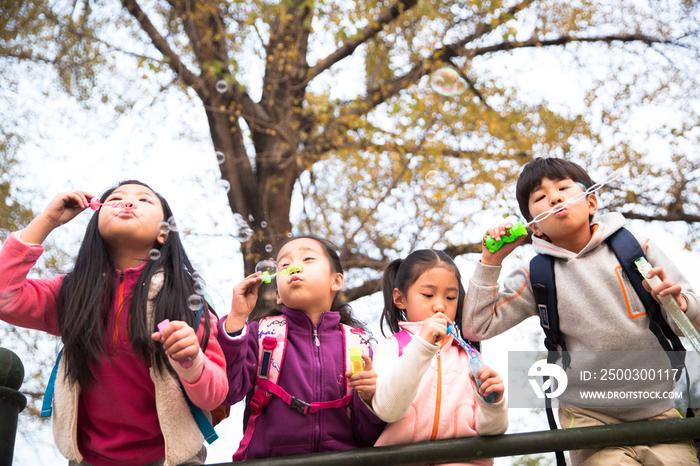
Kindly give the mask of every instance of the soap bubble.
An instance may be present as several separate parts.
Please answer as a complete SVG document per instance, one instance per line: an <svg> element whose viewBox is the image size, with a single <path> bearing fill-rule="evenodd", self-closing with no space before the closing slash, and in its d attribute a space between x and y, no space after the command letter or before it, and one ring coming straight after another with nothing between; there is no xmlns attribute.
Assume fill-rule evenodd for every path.
<svg viewBox="0 0 700 466"><path fill-rule="evenodd" d="M234 234L235 239L236 239L240 242L245 242L249 241L252 237L254 233L254 230L249 227L246 224L246 226L239 228Z"/></svg>
<svg viewBox="0 0 700 466"><path fill-rule="evenodd" d="M196 271L191 274L193 280L195 281L202 280L201 274L198 272Z"/></svg>
<svg viewBox="0 0 700 466"><path fill-rule="evenodd" d="M224 153L220 151L216 151L215 153L217 160L218 164L223 164L223 163L225 160L225 155Z"/></svg>
<svg viewBox="0 0 700 466"><path fill-rule="evenodd" d="M216 91L220 93L226 93L228 89L228 85L225 80L220 80L216 82Z"/></svg>
<svg viewBox="0 0 700 466"><path fill-rule="evenodd" d="M267 222L265 221L261 221L260 225L261 225L262 228L266 228L267 226Z"/></svg>
<svg viewBox="0 0 700 466"><path fill-rule="evenodd" d="M152 260L157 260L160 258L161 254L161 252L157 249L151 249L149 253L149 259Z"/></svg>
<svg viewBox="0 0 700 466"><path fill-rule="evenodd" d="M433 141L435 138L437 133L433 130L430 130L426 132L425 139L428 141Z"/></svg>
<svg viewBox="0 0 700 466"><path fill-rule="evenodd" d="M265 247L266 252L270 253L271 251L272 253L273 248L274 247L270 244L267 244Z"/></svg>
<svg viewBox="0 0 700 466"><path fill-rule="evenodd" d="M253 222L254 220L254 218L252 214L249 214L248 218L250 222Z"/></svg>
<svg viewBox="0 0 700 466"><path fill-rule="evenodd" d="M217 183L217 187L218 186L223 189L224 189L225 192L228 193L230 189L230 185L229 181L224 179L220 179Z"/></svg>
<svg viewBox="0 0 700 466"><path fill-rule="evenodd" d="M277 272L277 265L275 261L271 259L267 259L261 261L257 264L255 269L256 273L258 272L262 273L263 272L267 272L271 275Z"/></svg>
<svg viewBox="0 0 700 466"><path fill-rule="evenodd" d="M194 286L194 290L198 295L202 295L204 294L206 289L206 285L204 281L200 279L199 279L194 282L193 288Z"/></svg>
<svg viewBox="0 0 700 466"><path fill-rule="evenodd" d="M434 185L438 180L439 175L437 171L433 170L430 170L426 175L426 180L429 184Z"/></svg>
<svg viewBox="0 0 700 466"><path fill-rule="evenodd" d="M158 226L159 231L161 234L165 234L169 233L171 228L169 223L167 222L160 222Z"/></svg>
<svg viewBox="0 0 700 466"><path fill-rule="evenodd" d="M170 231L177 232L178 230L177 224L174 216L171 216L168 220L167 222L169 226L170 230Z"/></svg>
<svg viewBox="0 0 700 466"><path fill-rule="evenodd" d="M455 70L445 67L434 72L431 77L431 86L435 91L444 96L452 96L462 94L466 89L466 81L463 80Z"/></svg>
<svg viewBox="0 0 700 466"><path fill-rule="evenodd" d="M197 294L193 294L188 297L187 304L189 308L193 311L198 311L203 305L203 297Z"/></svg>

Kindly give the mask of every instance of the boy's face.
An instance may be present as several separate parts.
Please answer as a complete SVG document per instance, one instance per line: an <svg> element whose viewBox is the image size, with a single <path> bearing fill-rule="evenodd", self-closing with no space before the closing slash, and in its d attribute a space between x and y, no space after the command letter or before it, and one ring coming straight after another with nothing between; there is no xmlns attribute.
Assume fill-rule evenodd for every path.
<svg viewBox="0 0 700 466"><path fill-rule="evenodd" d="M528 203L530 213L534 219L553 209L556 211L539 222L530 225L536 236L541 237L546 236L554 244L577 252L576 248L566 247L573 243L577 245L583 242L578 251L588 243L587 238L590 238L589 216L597 212L598 204L596 196L591 193L577 202L570 203L560 210L557 206L584 192L583 187L570 179L554 180L543 178L540 186L531 193Z"/></svg>

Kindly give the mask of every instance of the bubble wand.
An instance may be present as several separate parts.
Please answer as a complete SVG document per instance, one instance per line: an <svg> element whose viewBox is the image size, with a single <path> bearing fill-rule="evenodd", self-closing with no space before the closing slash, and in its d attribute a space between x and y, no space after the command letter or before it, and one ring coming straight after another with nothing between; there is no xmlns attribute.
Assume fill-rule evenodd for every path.
<svg viewBox="0 0 700 466"><path fill-rule="evenodd" d="M478 353L472 346L459 336L454 325L451 324L447 326L447 330L463 348L467 353L470 359L469 360L470 368L478 387L481 388L481 381L476 376L478 371L483 365ZM495 400L495 392L491 392L488 396L482 398L488 403L493 403Z"/></svg>
<svg viewBox="0 0 700 466"><path fill-rule="evenodd" d="M700 335L687 316L680 308L674 297L670 294L662 296L657 296L661 304L672 318L684 335L690 342L695 350L700 353ZM634 260L634 264L642 276L652 289L661 284L661 279L657 276L648 279L647 276L652 267L644 256Z"/></svg>
<svg viewBox="0 0 700 466"><path fill-rule="evenodd" d="M303 267L302 264L297 264L290 267L284 268L277 272L270 273L270 271L266 270L261 271L262 277L262 281L265 283L271 283L272 278L278 275L285 274L289 274L303 271Z"/></svg>
<svg viewBox="0 0 700 466"><path fill-rule="evenodd" d="M575 204L581 201L591 194L620 177L620 172L614 172L604 180L594 185L564 202L545 212L543 212L534 218L530 222L524 223L521 221L516 222L511 228L506 229L505 236L501 236L501 240L497 241L489 235L484 236L483 245L488 248L489 252L494 253L506 243L513 242L519 237L527 234L526 227L544 220L551 215L561 211L571 204ZM584 188L581 183L573 183L580 186Z"/></svg>
<svg viewBox="0 0 700 466"><path fill-rule="evenodd" d="M89 205L92 210L98 210L102 206L106 206L116 208L129 208L129 209L133 208L133 204L129 203L118 202L110 203L100 203L98 197L94 197L90 200Z"/></svg>

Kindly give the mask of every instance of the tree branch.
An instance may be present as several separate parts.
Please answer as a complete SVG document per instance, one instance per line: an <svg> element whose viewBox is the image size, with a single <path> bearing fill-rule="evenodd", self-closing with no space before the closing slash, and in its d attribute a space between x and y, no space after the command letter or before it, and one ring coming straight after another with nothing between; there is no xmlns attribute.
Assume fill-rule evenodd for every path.
<svg viewBox="0 0 700 466"><path fill-rule="evenodd" d="M381 279L374 279L370 280L366 280L363 284L345 291L341 291L341 299L345 302L351 302L358 299L362 297L368 296L376 292L381 290Z"/></svg>
<svg viewBox="0 0 700 466"><path fill-rule="evenodd" d="M394 5L380 13L378 17L372 21L358 34L353 38L344 43L342 46L323 59L318 62L309 70L306 80L302 83L301 87L305 86L317 76L341 60L351 55L357 48L368 40L374 37L388 24L395 19L402 13L408 10L417 4L417 0L398 0Z"/></svg>
<svg viewBox="0 0 700 466"><path fill-rule="evenodd" d="M182 78L185 83L200 93L199 78L186 67L179 56L169 45L137 3L136 0L122 0L122 4L129 12L140 24L142 29L149 37L154 45L166 58L170 67L176 74Z"/></svg>
<svg viewBox="0 0 700 466"><path fill-rule="evenodd" d="M520 48L560 46L575 42L601 42L609 44L613 42L641 42L650 46L654 44L662 44L673 45L673 41L655 39L655 38L641 34L629 34L625 35L613 35L597 37L574 37L566 35L555 39L547 40L539 40L534 37L522 42L505 42L486 47L465 50L460 54L472 57L500 51L508 51Z"/></svg>

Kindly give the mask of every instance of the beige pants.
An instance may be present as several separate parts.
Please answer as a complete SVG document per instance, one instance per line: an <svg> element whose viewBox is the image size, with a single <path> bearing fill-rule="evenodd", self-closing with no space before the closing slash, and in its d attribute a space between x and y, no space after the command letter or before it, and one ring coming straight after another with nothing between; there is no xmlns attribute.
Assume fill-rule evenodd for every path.
<svg viewBox="0 0 700 466"><path fill-rule="evenodd" d="M206 449L203 445L198 454L194 456L185 462L180 464L179 466L193 466L204 465L206 459L207 453ZM83 460L82 462L78 463L70 459L68 466L93 466L90 464ZM143 466L163 466L165 458L149 463Z"/></svg>
<svg viewBox="0 0 700 466"><path fill-rule="evenodd" d="M676 465L698 465L697 453L691 440L676 443L613 447L601 449L592 449L569 451L571 465L589 466L601 465L638 465L653 466ZM574 407L567 405L560 405L559 412L559 420L564 429L589 426L619 424L623 421L597 411ZM648 419L646 421L677 419L683 417L675 409L671 409L659 415Z"/></svg>

